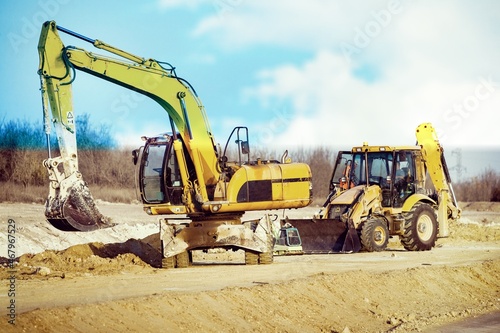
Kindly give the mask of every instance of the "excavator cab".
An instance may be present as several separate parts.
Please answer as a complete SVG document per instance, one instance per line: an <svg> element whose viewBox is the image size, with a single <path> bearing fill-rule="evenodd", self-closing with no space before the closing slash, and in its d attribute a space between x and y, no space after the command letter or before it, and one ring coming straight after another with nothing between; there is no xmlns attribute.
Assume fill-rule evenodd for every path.
<svg viewBox="0 0 500 333"><path fill-rule="evenodd" d="M138 192L138 196L142 202L149 204L160 204L169 203L174 205L178 205L182 204L183 185L178 162L173 149L173 137L167 133L163 135L149 138L143 137L146 142L144 146L138 149L133 151L134 161L136 168L136 178L138 181L136 188Z"/></svg>

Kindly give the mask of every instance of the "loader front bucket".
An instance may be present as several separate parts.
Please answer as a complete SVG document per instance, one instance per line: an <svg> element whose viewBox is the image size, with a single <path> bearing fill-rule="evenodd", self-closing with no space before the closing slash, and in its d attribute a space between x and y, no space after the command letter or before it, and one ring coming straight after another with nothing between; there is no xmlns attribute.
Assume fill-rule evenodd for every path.
<svg viewBox="0 0 500 333"><path fill-rule="evenodd" d="M285 219L284 222L288 222L294 227L298 229L300 237L302 241L302 246L304 254L348 253L358 252L361 247L355 228L348 228L348 224L337 219Z"/></svg>
<svg viewBox="0 0 500 333"><path fill-rule="evenodd" d="M349 220L348 224L348 228L346 233L344 242L342 248L341 253L355 253L360 251L362 247L360 239L356 229L355 230L354 224L352 220Z"/></svg>
<svg viewBox="0 0 500 333"><path fill-rule="evenodd" d="M86 184L82 181L78 181L65 191L67 195L63 197L56 196L47 198L45 214L48 222L56 228L62 231L81 231L85 232L115 226L111 222L110 218L106 217L100 213L96 206L93 198Z"/></svg>

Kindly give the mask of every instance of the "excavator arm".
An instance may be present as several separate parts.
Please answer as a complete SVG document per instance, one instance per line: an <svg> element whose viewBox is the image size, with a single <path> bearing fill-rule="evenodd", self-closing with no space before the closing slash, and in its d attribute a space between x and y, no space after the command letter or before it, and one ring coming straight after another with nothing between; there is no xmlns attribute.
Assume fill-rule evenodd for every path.
<svg viewBox="0 0 500 333"><path fill-rule="evenodd" d="M448 225L447 220L455 220L460 217L461 211L458 205L453 189L449 172L444 155L443 149L439 143L437 135L433 126L429 123L423 123L418 126L416 130L417 143L421 148L423 158L432 182L438 194L438 210L439 232L439 237L445 237L449 235Z"/></svg>
<svg viewBox="0 0 500 333"><path fill-rule="evenodd" d="M61 229L89 231L97 228L110 226L109 220L102 216L97 210L90 193L79 171L76 141L75 115L72 103L72 86L77 70L82 71L145 95L153 99L165 109L170 119L173 134L178 132L191 157L196 173L195 185L185 179L185 187L194 187L198 202L208 202L207 185L215 186L220 176L216 148L203 106L189 83L176 75L174 68L165 68L163 64L153 59L144 59L99 41L78 34L57 25L52 21L43 24L38 47L40 62L38 73L40 77L44 115L45 132L49 135L51 121L55 128L61 156L52 158L49 145L49 158L43 162L49 172L51 188L46 208L46 215L50 223ZM119 60L95 54L79 48L64 45L58 32L63 32L90 43L99 48L121 57ZM178 138L173 146L179 163L186 164L180 142ZM186 189L185 193L189 196L192 191ZM195 209L188 207L187 212Z"/></svg>

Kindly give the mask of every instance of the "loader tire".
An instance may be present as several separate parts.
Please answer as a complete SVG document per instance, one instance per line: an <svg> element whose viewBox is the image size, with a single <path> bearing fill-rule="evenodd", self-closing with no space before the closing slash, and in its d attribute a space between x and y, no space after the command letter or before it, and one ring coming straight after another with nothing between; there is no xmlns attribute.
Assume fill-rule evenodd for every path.
<svg viewBox="0 0 500 333"><path fill-rule="evenodd" d="M246 250L245 253L245 264L248 265L257 265L259 260L259 256L258 253L252 251Z"/></svg>
<svg viewBox="0 0 500 333"><path fill-rule="evenodd" d="M371 252L377 252L384 251L387 247L389 239L389 232L387 224L385 221L379 218L372 218L363 223L360 237L362 246L366 251Z"/></svg>
<svg viewBox="0 0 500 333"><path fill-rule="evenodd" d="M273 253L271 252L265 252L257 254L259 258L259 263L262 264L272 264L273 262Z"/></svg>
<svg viewBox="0 0 500 333"><path fill-rule="evenodd" d="M177 260L176 267L179 268L186 268L189 266L190 262L189 253L188 251L183 251L185 252L182 252L177 255L176 256L176 262Z"/></svg>
<svg viewBox="0 0 500 333"><path fill-rule="evenodd" d="M171 269L175 268L176 264L175 256L171 256L173 257L162 258L162 268L167 269Z"/></svg>
<svg viewBox="0 0 500 333"><path fill-rule="evenodd" d="M430 205L423 203L416 203L409 212L405 214L405 218L404 233L401 237L401 242L405 249L411 251L424 251L431 250L435 245L438 233L438 225L436 216L434 210Z"/></svg>

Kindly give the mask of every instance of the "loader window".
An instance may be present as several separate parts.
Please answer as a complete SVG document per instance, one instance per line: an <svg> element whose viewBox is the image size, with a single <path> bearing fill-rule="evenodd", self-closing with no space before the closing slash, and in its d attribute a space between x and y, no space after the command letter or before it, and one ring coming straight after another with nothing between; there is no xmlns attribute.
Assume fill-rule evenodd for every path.
<svg viewBox="0 0 500 333"><path fill-rule="evenodd" d="M393 198L392 202L394 207L402 207L406 199L415 192L415 172L413 155L406 151L400 151L395 153L396 162L395 163L394 173L393 180Z"/></svg>
<svg viewBox="0 0 500 333"><path fill-rule="evenodd" d="M355 154L353 161L353 172L351 178L356 185L366 184L368 179L369 185L378 185L382 187L387 186L386 181L387 177L390 173L392 168L392 153L388 152L369 152L365 158L365 154Z"/></svg>
<svg viewBox="0 0 500 333"><path fill-rule="evenodd" d="M334 190L333 186L340 186L341 189L344 190L354 186L351 181L350 185L349 182L351 173L352 163L352 152L348 151L342 151L338 153L335 167L332 176L330 184L330 191Z"/></svg>

